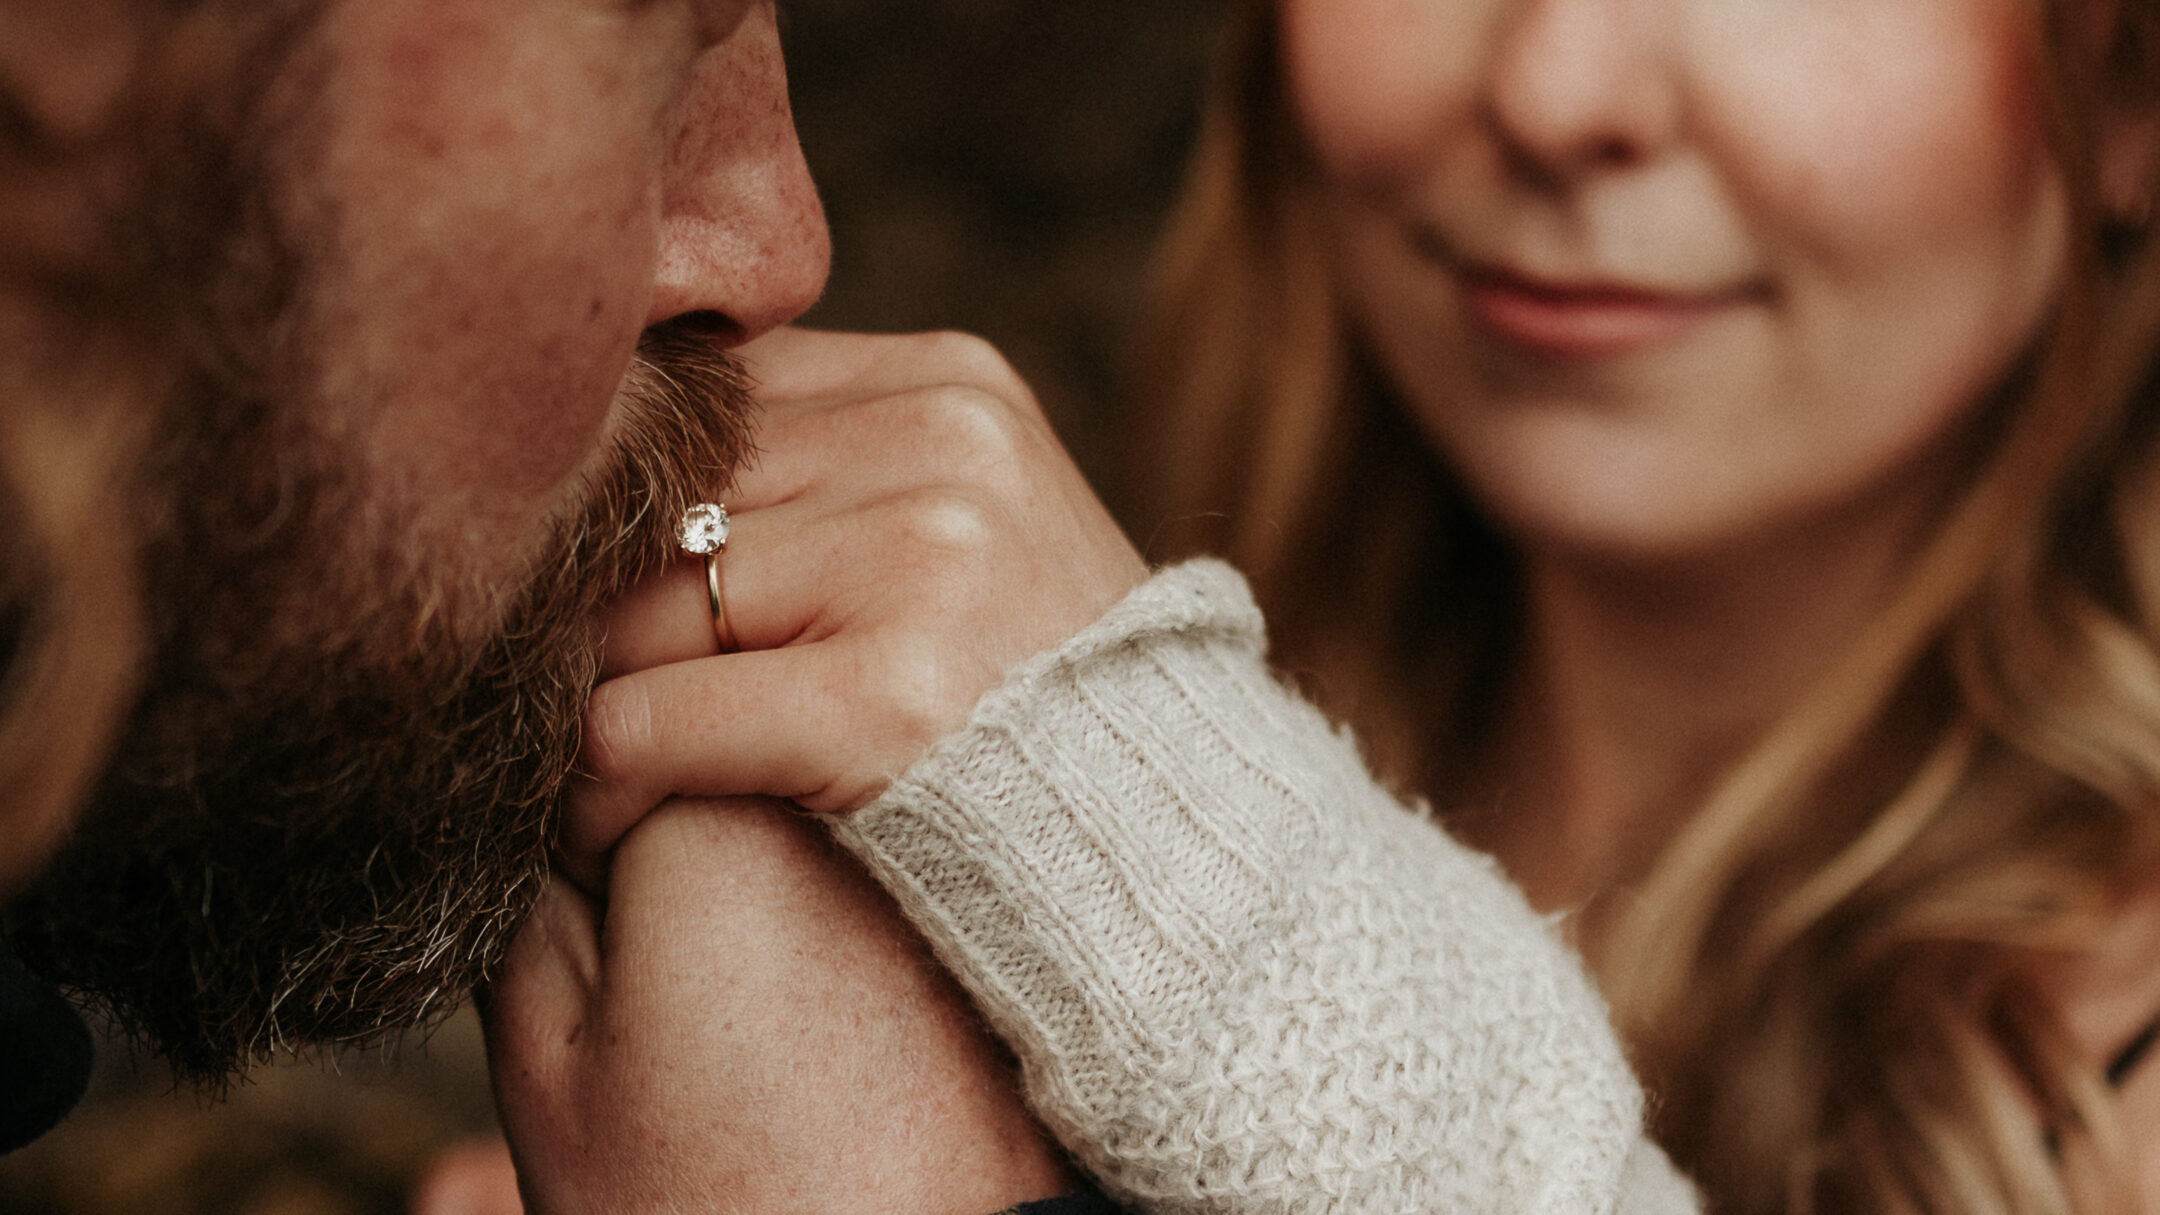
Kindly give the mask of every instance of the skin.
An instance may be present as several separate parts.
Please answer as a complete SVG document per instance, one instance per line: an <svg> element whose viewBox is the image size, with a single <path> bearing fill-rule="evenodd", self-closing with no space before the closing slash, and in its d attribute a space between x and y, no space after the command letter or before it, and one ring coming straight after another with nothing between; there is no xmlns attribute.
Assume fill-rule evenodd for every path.
<svg viewBox="0 0 2160 1215"><path fill-rule="evenodd" d="M1909 466L1990 388L2037 325L2065 261L2064 190L2045 153L2014 0L1943 0L1742 7L1699 0L1477 0L1470 4L1285 1L1285 65L1309 142L1323 167L1351 303L1420 424L1524 544L1646 560L1735 547L1841 508Z"/></svg>
<svg viewBox="0 0 2160 1215"><path fill-rule="evenodd" d="M8 37L0 41L0 78L33 127L77 139L108 124L123 95L137 43L122 0L102 0L83 6L62 5L55 0L17 0L7 11ZM10 156L8 170L14 180L0 192L0 227L8 236L0 245L10 260L29 252L81 248L83 236L70 228L102 166L76 166L74 172L37 172ZM74 818L69 799L27 790L0 806L0 835L10 845L0 852L0 900L17 895L50 860ZM72 670L71 684L94 699L120 700L139 661L140 610L130 603L135 573L127 570L93 604L78 608L78 619L92 625L106 641L101 670ZM54 320L11 274L0 280L0 347L14 353L44 349ZM87 779L99 761L92 742L115 729L114 723L78 720L89 728L73 764L64 765L63 788Z"/></svg>
<svg viewBox="0 0 2160 1215"><path fill-rule="evenodd" d="M936 740L955 731L1007 667L1077 633L1144 578L1145 568L1064 454L1031 395L987 345L960 335L931 335L895 343L785 329L743 351L762 385L764 454L731 495L734 535L725 558L728 614L743 652L709 661L682 661L713 653L701 566L690 562L628 597L611 622L606 674L589 707L583 768L592 779L572 794L564 831L572 872L582 872L650 807L671 792L751 788L827 814L860 807Z"/></svg>
<svg viewBox="0 0 2160 1215"><path fill-rule="evenodd" d="M1519 548L1528 584L1529 645L1500 745L1454 800L1509 808L1474 828L1545 907L1578 906L1648 864L1708 782L1801 692L1875 610L1954 476L1959 430L2036 329L2065 259L2065 192L2044 148L2012 0L1939 0L1756 7L1687 0L1480 0L1471 4L1287 1L1281 7L1286 78L1323 175L1345 295L1415 421Z"/></svg>
<svg viewBox="0 0 2160 1215"><path fill-rule="evenodd" d="M736 798L725 802L674 801L654 813L614 853L607 911L566 884L556 884L519 938L488 1008L491 1064L527 1211L842 1211L875 1207L978 1215L1073 1187L1046 1138L1015 1104L1012 1078L959 993L874 884L780 801Z"/></svg>
<svg viewBox="0 0 2160 1215"><path fill-rule="evenodd" d="M614 394L641 329L688 313L708 314L714 339L736 344L780 325L816 300L830 255L821 212L794 137L771 4L734 0L548 0L507 13L483 0L333 5L317 40L326 50L311 105L323 128L287 202L302 222L327 214L334 241L311 318L323 339L317 392L356 416L341 418L383 500L413 506L449 577L482 596L512 582L600 449L616 414Z"/></svg>
<svg viewBox="0 0 2160 1215"><path fill-rule="evenodd" d="M2036 331L2066 263L2066 191L2043 142L2033 76L2015 0L1911 0L1754 8L1690 0L1480 0L1471 4L1283 1L1284 66L1305 134L1322 168L1346 296L1415 421L1520 549L1529 590L1529 646L1500 748L1460 801L1510 803L1490 839L1542 905L1575 906L1643 867L1713 776L1798 694L1876 609L1952 483L1966 425Z"/></svg>

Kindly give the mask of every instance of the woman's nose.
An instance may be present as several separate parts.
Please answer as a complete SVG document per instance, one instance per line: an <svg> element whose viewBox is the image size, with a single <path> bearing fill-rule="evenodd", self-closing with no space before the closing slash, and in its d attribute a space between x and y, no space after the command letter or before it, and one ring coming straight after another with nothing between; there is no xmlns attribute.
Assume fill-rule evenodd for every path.
<svg viewBox="0 0 2160 1215"><path fill-rule="evenodd" d="M1670 56L1655 34L1656 16L1644 0L1521 0L1503 17L1490 60L1485 102L1486 118L1520 167L1536 176L1562 182L1587 172L1639 164L1653 158L1677 131L1680 107Z"/></svg>

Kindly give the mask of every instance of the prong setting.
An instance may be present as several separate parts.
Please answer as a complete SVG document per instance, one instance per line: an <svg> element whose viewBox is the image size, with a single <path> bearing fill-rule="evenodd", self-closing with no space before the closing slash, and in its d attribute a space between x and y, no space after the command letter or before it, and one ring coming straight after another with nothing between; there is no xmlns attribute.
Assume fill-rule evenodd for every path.
<svg viewBox="0 0 2160 1215"><path fill-rule="evenodd" d="M722 551L726 546L730 532L730 519L724 504L700 503L687 508L679 522L676 535L679 545L684 551L693 555L708 556Z"/></svg>

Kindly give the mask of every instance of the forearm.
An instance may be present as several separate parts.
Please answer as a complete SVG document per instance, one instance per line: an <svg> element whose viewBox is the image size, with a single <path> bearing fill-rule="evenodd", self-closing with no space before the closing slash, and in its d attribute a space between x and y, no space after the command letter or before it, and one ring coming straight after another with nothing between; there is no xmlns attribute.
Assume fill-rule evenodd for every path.
<svg viewBox="0 0 2160 1215"><path fill-rule="evenodd" d="M519 934L487 1004L494 1083L533 1215L555 1212L908 1212L912 1215L973 1215L1067 1191L1074 1180L1021 1103L1005 1056L885 897L809 818L768 799L671 802L650 816L617 848L606 909L557 881Z"/></svg>

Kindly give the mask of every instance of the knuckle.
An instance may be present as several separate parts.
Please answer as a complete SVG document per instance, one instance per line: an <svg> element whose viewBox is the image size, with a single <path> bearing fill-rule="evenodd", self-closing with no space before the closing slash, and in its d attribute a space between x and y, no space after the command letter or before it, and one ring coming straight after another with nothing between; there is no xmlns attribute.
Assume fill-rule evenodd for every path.
<svg viewBox="0 0 2160 1215"><path fill-rule="evenodd" d="M617 783L633 770L635 758L645 750L652 731L653 714L650 699L634 686L625 686L628 681L616 680L596 687L589 700L584 714L579 765L586 774L602 784Z"/></svg>
<svg viewBox="0 0 2160 1215"><path fill-rule="evenodd" d="M950 467L970 469L978 479L1011 469L1015 474L1024 461L1031 432L1027 421L998 396L968 386L944 386L917 393L914 408L924 441L934 449L940 461Z"/></svg>
<svg viewBox="0 0 2160 1215"><path fill-rule="evenodd" d="M946 564L984 555L996 548L998 541L998 514L973 497L949 488L935 487L914 490L902 496L898 504L897 540L907 552Z"/></svg>
<svg viewBox="0 0 2160 1215"><path fill-rule="evenodd" d="M876 704L876 720L860 722L864 737L880 739L897 754L910 755L958 727L975 697L967 689L963 662L951 643L913 631L891 638L876 650L873 669L863 676L872 691L870 702Z"/></svg>
<svg viewBox="0 0 2160 1215"><path fill-rule="evenodd" d="M1034 396L1024 380L1000 351L988 341L972 333L948 330L918 335L923 344L919 353L928 380L977 389L998 399L1010 409L1031 416L1038 412Z"/></svg>
<svg viewBox="0 0 2160 1215"><path fill-rule="evenodd" d="M1000 352L988 341L974 334L956 330L942 330L921 335L924 343L924 355L936 367L944 369L958 381L972 383L1012 375L1010 367Z"/></svg>

